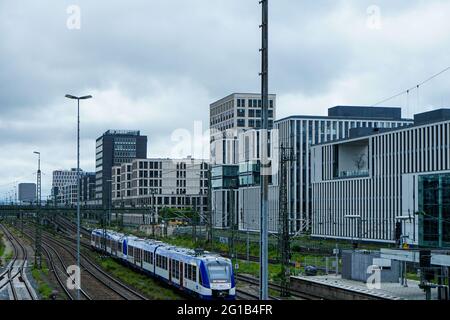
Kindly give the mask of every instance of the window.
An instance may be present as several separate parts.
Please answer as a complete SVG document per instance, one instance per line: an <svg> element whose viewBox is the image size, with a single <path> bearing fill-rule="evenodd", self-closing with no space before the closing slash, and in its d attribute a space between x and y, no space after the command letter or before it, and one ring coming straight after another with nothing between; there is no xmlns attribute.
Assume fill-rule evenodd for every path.
<svg viewBox="0 0 450 320"><path fill-rule="evenodd" d="M209 277L211 282L225 282L229 280L230 276L230 269L228 265L222 264L217 264L213 263L215 264L210 264L208 265L208 269Z"/></svg>

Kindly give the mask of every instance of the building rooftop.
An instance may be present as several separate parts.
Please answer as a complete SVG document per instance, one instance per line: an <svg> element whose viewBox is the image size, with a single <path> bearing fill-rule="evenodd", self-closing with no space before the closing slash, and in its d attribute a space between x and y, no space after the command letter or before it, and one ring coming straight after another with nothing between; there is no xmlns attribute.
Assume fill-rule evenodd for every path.
<svg viewBox="0 0 450 320"><path fill-rule="evenodd" d="M409 122L413 122L413 119L401 118L401 108L397 107L380 107L358 106L336 106L328 109L328 116L300 115L293 115L274 121L279 122L286 120L299 118L302 119L334 119L357 120L387 121Z"/></svg>
<svg viewBox="0 0 450 320"><path fill-rule="evenodd" d="M217 104L223 101L227 101L228 100L234 96L236 95L249 96L261 96L261 93L239 93L235 92L237 93L232 93L222 98L221 98L214 102L209 105L212 106ZM276 94L269 94L269 97L274 98L276 97Z"/></svg>
<svg viewBox="0 0 450 320"><path fill-rule="evenodd" d="M425 112L414 115L414 123L408 126L404 126L392 128L354 128L350 129L350 135L348 138L333 140L321 143L315 145L324 145L338 143L353 140L360 138L366 138L371 136L388 132L391 132L403 130L413 127L423 126L446 121L450 121L450 109L443 109L439 109Z"/></svg>
<svg viewBox="0 0 450 320"><path fill-rule="evenodd" d="M414 124L416 125L420 125L450 120L450 109L441 108L436 110L426 112L414 115Z"/></svg>
<svg viewBox="0 0 450 320"><path fill-rule="evenodd" d="M138 130L112 130L110 129L103 134L106 135L123 135L138 136L140 135L140 131Z"/></svg>

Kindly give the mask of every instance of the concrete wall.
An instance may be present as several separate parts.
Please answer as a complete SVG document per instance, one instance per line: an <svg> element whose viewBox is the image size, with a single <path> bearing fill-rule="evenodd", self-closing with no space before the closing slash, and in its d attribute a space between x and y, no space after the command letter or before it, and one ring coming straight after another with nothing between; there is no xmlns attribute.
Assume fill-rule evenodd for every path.
<svg viewBox="0 0 450 320"><path fill-rule="evenodd" d="M359 251L354 252L350 251L344 251L342 255L342 261L343 265L342 272L342 278L345 279L360 281L365 282L372 275L366 272L369 266L374 265L374 259L380 257L380 253L376 252L366 253ZM387 282L394 283L399 281L400 273L400 263L397 261L391 261L391 269L383 268L381 272L381 281L386 283Z"/></svg>

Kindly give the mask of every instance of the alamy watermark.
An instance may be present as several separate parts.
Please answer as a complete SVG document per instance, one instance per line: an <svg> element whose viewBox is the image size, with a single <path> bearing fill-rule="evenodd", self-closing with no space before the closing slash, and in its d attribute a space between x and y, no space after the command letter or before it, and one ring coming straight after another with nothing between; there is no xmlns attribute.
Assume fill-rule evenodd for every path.
<svg viewBox="0 0 450 320"><path fill-rule="evenodd" d="M66 12L69 15L66 21L66 25L69 30L77 30L81 29L81 10L80 6L76 5L71 5L67 7Z"/></svg>
<svg viewBox="0 0 450 320"><path fill-rule="evenodd" d="M68 266L66 271L69 276L66 281L66 286L69 290L73 290L80 289L81 287L81 275L80 268L76 265L71 265L69 266Z"/></svg>
<svg viewBox="0 0 450 320"><path fill-rule="evenodd" d="M369 290L376 289L378 290L381 289L381 267L376 265L370 265L367 269L367 274L370 274L366 282L366 285Z"/></svg>
<svg viewBox="0 0 450 320"><path fill-rule="evenodd" d="M378 30L382 29L382 19L381 8L376 5L372 5L367 8L367 20L366 24L369 29Z"/></svg>

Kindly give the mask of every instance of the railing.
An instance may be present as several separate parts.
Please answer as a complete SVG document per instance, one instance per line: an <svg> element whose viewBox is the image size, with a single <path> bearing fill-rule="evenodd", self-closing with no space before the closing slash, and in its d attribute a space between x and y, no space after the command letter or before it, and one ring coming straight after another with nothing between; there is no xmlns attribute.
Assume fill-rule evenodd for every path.
<svg viewBox="0 0 450 320"><path fill-rule="evenodd" d="M355 170L353 171L343 171L339 172L339 174L338 178L342 178L357 177L364 177L369 176L369 171L367 170Z"/></svg>

